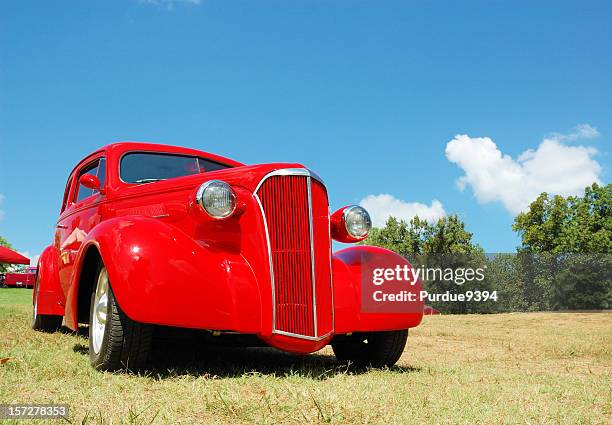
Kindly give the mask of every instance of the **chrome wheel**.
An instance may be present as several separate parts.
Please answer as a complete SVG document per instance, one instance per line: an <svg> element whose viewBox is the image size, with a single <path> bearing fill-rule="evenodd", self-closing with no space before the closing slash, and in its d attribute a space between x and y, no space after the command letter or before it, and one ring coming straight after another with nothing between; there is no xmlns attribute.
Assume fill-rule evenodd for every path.
<svg viewBox="0 0 612 425"><path fill-rule="evenodd" d="M92 346L95 353L99 353L101 348L106 327L108 310L108 302L109 284L107 272L105 268L102 268L99 274L94 299L91 325L91 330Z"/></svg>

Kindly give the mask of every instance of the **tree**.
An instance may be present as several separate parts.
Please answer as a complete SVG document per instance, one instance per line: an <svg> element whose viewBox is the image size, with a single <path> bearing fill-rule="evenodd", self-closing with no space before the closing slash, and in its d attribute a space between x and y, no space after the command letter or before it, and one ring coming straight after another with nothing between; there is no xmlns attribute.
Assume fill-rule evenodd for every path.
<svg viewBox="0 0 612 425"><path fill-rule="evenodd" d="M594 185L587 187L583 197L568 197L569 208L567 222L560 242L564 252L583 253L612 253L612 183L605 186Z"/></svg>
<svg viewBox="0 0 612 425"><path fill-rule="evenodd" d="M394 217L389 217L384 228L373 228L366 240L361 243L365 244L377 246L386 248L396 252L401 255L405 256L415 254L422 254L424 250L424 244L430 231L430 227L428 223L415 216L408 225L403 219L399 221Z"/></svg>
<svg viewBox="0 0 612 425"><path fill-rule="evenodd" d="M549 198L548 194L543 193L531 204L526 212L521 213L515 218L513 229L519 233L522 244L518 249L521 259L518 270L525 300L528 305L542 309L603 309L612 307L612 214L612 183L604 186L594 184L586 188L583 197L568 197L556 196Z"/></svg>
<svg viewBox="0 0 612 425"><path fill-rule="evenodd" d="M462 270L471 269L475 270L484 266L487 262L482 248L472 241L473 234L467 231L463 222L457 215L451 215L440 219L432 224L415 216L410 223L391 217L387 220L385 227L372 229L370 236L362 243L383 247L396 252L408 259L415 268L424 267L431 270L437 269L445 272L451 270L456 273ZM436 275L432 273L434 277L429 279L421 277L424 289L430 293L438 294L448 292L452 294L457 294L475 290L491 290L491 284L489 280L481 281L466 281L459 283L441 277L440 272ZM449 313L489 312L497 310L493 301L483 302L467 302L440 301L431 303L433 307Z"/></svg>
<svg viewBox="0 0 612 425"><path fill-rule="evenodd" d="M495 310L500 312L538 310L528 303L524 295L524 287L518 271L520 268L520 257L514 253L499 253L488 258L486 275L492 286L497 292L498 296L498 302Z"/></svg>
<svg viewBox="0 0 612 425"><path fill-rule="evenodd" d="M8 272L11 268L10 264L0 263L0 273L4 274ZM7 241L4 237L0 236L0 246L2 246L6 247L10 249L13 249L12 245Z"/></svg>
<svg viewBox="0 0 612 425"><path fill-rule="evenodd" d="M565 223L568 213L568 200L560 196L555 196L550 200L547 193L542 193L530 206L528 211L524 213L520 213L515 219L513 226L513 230L517 231L521 235L522 241L522 246L519 251L538 252L548 252L552 253L561 248L561 241L563 240Z"/></svg>
<svg viewBox="0 0 612 425"><path fill-rule="evenodd" d="M612 253L612 183L602 187L595 183L586 189L583 197L571 197L554 196L551 200L547 193L542 193L529 207L528 211L519 214L515 219L513 229L521 235L522 244L518 251L541 253Z"/></svg>
<svg viewBox="0 0 612 425"><path fill-rule="evenodd" d="M412 219L409 224L402 220L398 221L395 217L389 217L384 228L373 228L367 239L361 243L387 248L404 256L427 254L470 254L482 252L481 248L472 242L472 234L465 229L465 225L457 215L451 215L440 219L435 224L431 224L417 216Z"/></svg>
<svg viewBox="0 0 612 425"><path fill-rule="evenodd" d="M452 215L439 219L435 225L429 227L424 241L423 248L424 253L441 254L460 254L471 255L483 252L482 248L472 242L473 234L467 231L463 222L457 215Z"/></svg>

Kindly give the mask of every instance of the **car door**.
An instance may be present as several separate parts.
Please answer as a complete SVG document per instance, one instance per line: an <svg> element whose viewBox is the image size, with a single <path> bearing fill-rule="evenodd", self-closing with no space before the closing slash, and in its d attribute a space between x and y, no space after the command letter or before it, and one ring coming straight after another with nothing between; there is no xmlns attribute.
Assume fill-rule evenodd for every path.
<svg viewBox="0 0 612 425"><path fill-rule="evenodd" d="M59 218L56 227L54 238L54 245L59 255L59 262L58 267L60 283L63 289L64 295L67 293L69 277L67 274L69 270L65 267L70 263L69 253L67 250L63 250L62 246L64 242L68 237L70 233L68 229L68 224L72 215L74 207L74 202L71 201L74 193L74 183L76 172L75 170L69 177L66 186Z"/></svg>
<svg viewBox="0 0 612 425"><path fill-rule="evenodd" d="M60 261L59 268L60 282L65 294L69 292L73 274L75 261L83 243L91 229L100 222L100 207L105 195L85 187L79 181L80 177L85 174L97 176L103 189L106 179L106 165L105 158L101 156L88 162L76 171L73 176L72 189L70 193L66 208L58 223L58 239Z"/></svg>

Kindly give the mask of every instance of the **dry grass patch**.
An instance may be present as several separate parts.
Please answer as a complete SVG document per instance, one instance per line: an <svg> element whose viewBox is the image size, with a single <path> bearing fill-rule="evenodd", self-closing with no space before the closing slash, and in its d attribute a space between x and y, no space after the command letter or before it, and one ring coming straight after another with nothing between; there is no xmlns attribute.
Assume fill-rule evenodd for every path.
<svg viewBox="0 0 612 425"><path fill-rule="evenodd" d="M310 356L292 356L268 349L216 349L180 344L170 350L171 358L157 360L150 371L142 375L100 373L91 369L88 362L86 337L67 332L52 334L36 333L29 328L31 291L0 289L0 358L13 358L0 367L0 403L49 402L70 404L72 423L108 424L113 423L296 423L393 423L612 423L612 314L540 313L475 316L426 316L422 325L411 332L407 348L397 367L390 370L354 371L336 363L329 348Z"/></svg>

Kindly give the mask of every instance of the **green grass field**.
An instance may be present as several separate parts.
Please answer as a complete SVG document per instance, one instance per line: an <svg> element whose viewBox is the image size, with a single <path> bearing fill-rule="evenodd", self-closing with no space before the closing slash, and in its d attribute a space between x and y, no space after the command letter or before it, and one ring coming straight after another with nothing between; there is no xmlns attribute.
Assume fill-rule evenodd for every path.
<svg viewBox="0 0 612 425"><path fill-rule="evenodd" d="M527 313L474 316L426 316L421 326L411 331L407 348L397 367L390 370L353 371L337 364L329 348L308 357L289 356L270 349L214 349L178 342L156 360L150 372L140 376L96 372L89 366L87 337L67 332L45 334L32 331L29 326L31 291L23 289L0 289L0 357L10 359L0 366L0 403L65 403L70 405L72 423L296 423L398 423L612 423L612 313Z"/></svg>

